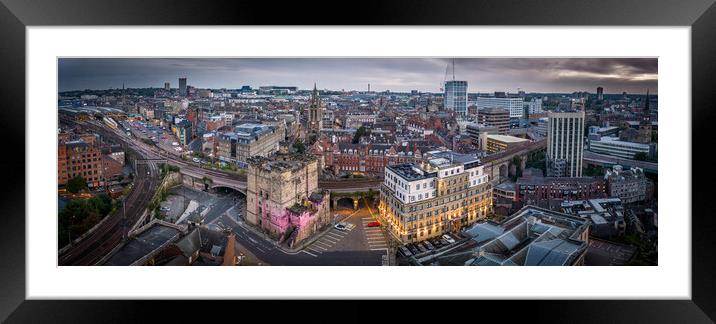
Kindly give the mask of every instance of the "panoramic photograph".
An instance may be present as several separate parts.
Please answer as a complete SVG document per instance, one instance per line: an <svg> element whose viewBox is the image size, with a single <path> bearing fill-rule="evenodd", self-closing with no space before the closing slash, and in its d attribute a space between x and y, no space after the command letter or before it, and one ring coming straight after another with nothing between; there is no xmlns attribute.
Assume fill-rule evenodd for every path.
<svg viewBox="0 0 716 324"><path fill-rule="evenodd" d="M58 57L57 62L57 266L658 266L658 58L504 57L346 57L146 58Z"/></svg>

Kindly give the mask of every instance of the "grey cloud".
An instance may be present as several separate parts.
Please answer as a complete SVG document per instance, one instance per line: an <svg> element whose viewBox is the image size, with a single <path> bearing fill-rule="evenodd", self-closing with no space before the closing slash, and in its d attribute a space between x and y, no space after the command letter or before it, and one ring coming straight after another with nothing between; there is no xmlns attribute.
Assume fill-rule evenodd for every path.
<svg viewBox="0 0 716 324"><path fill-rule="evenodd" d="M316 81L320 88L337 89L366 89L369 82L373 90L409 91L416 90L437 92L452 59L448 58L70 58L58 60L60 90L120 87L123 82L129 87L161 87L164 81L169 81L175 86L178 77L187 76L189 84L199 87L220 88L235 88L244 85L258 86L271 84L293 85L309 89ZM613 93L627 92L642 93L647 87L656 94L658 61L654 58L456 58L455 63L455 78L468 80L470 92L515 91L518 87L529 92L568 92L585 90L592 91L598 86L603 86L606 92ZM452 70L448 69L448 78L452 77Z"/></svg>

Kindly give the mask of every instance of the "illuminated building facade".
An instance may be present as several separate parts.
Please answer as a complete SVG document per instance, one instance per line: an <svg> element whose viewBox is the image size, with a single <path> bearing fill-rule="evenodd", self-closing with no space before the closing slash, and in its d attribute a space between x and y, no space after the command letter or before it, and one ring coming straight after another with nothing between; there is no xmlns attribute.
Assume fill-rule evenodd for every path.
<svg viewBox="0 0 716 324"><path fill-rule="evenodd" d="M457 231L484 218L490 213L492 204L492 191L486 174L479 160L472 155L465 155L447 151L434 154L426 161L419 164L402 164L385 167L385 178L381 188L379 208L381 219L387 227L393 239L401 243L417 242L442 235L448 232Z"/></svg>

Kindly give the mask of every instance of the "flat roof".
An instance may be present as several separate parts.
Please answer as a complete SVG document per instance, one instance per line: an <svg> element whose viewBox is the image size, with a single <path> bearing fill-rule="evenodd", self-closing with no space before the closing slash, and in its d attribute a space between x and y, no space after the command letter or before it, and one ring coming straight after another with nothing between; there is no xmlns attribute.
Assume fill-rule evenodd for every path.
<svg viewBox="0 0 716 324"><path fill-rule="evenodd" d="M178 238L180 231L171 227L155 224L129 241L107 260L104 265L113 266L128 266L145 256L156 250L164 244Z"/></svg>
<svg viewBox="0 0 716 324"><path fill-rule="evenodd" d="M435 172L430 173L422 170L416 166L412 164L399 164L397 165L393 165L386 167L394 173L407 181L413 181L425 179L437 176Z"/></svg>
<svg viewBox="0 0 716 324"><path fill-rule="evenodd" d="M490 139L496 140L502 142L509 143L513 143L528 142L529 140L513 136L505 135L492 134L488 134L487 136L489 140Z"/></svg>

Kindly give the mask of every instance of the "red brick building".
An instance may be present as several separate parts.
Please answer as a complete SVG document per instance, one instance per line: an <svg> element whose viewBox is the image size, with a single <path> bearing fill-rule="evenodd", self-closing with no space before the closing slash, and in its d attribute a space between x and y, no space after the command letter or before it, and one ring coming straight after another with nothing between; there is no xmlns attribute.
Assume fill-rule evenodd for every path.
<svg viewBox="0 0 716 324"><path fill-rule="evenodd" d="M88 187L96 187L101 186L104 180L103 176L102 155L98 135L94 134L81 134L78 139L71 139L67 136L60 136L58 143L58 185L66 185L68 180L77 176L82 176L86 181Z"/></svg>
<svg viewBox="0 0 716 324"><path fill-rule="evenodd" d="M424 153L428 148L415 145L402 146L398 145L382 144L370 144L332 143L325 137L315 142L308 151L318 157L322 168L332 170L335 175L351 173L356 172L375 177L382 177L384 174L384 168L389 165L408 163L412 163L421 160Z"/></svg>
<svg viewBox="0 0 716 324"><path fill-rule="evenodd" d="M103 175L103 180L107 181L115 178L122 174L123 164L108 155L102 155Z"/></svg>

